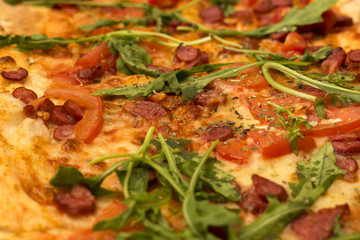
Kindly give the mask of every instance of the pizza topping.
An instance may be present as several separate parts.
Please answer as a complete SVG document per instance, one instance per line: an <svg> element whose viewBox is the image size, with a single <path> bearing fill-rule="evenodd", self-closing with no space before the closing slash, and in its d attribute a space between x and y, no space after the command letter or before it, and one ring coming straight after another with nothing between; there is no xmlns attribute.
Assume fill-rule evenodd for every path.
<svg viewBox="0 0 360 240"><path fill-rule="evenodd" d="M208 23L218 23L223 21L223 17L224 18L222 9L218 6L211 6L201 10L199 13L199 17L201 18L203 22Z"/></svg>
<svg viewBox="0 0 360 240"><path fill-rule="evenodd" d="M157 103L149 101L136 101L134 102L126 102L123 106L123 107L126 111L143 118L151 120L155 120L169 115L171 113L168 109Z"/></svg>
<svg viewBox="0 0 360 240"><path fill-rule="evenodd" d="M272 4L276 7L283 7L292 6L293 4L293 0L272 0Z"/></svg>
<svg viewBox="0 0 360 240"><path fill-rule="evenodd" d="M335 28L336 27L348 27L353 25L353 21L351 17L339 15L337 15L336 20Z"/></svg>
<svg viewBox="0 0 360 240"><path fill-rule="evenodd" d="M214 90L205 90L198 94L194 97L194 104L197 105L207 107L215 107L219 105L221 105L225 103L227 99L225 95L222 93L218 91Z"/></svg>
<svg viewBox="0 0 360 240"><path fill-rule="evenodd" d="M252 177L253 186L243 194L243 198L239 203L242 208L251 212L255 214L263 213L268 206L267 196L271 195L276 197L279 201L284 202L286 201L288 196L284 188L278 184L260 176L255 174Z"/></svg>
<svg viewBox="0 0 360 240"><path fill-rule="evenodd" d="M147 68L157 70L161 73L163 74L165 73L172 72L173 70L173 69L165 67L154 65L150 65L152 64L148 65L147 64Z"/></svg>
<svg viewBox="0 0 360 240"><path fill-rule="evenodd" d="M269 12L273 10L273 5L271 0L261 0L253 9L254 12L258 14L268 13Z"/></svg>
<svg viewBox="0 0 360 240"><path fill-rule="evenodd" d="M1 72L1 76L6 79L8 80L15 81L20 81L25 79L28 75L28 71L26 69L20 68L18 70L14 71L8 71L3 69Z"/></svg>
<svg viewBox="0 0 360 240"><path fill-rule="evenodd" d="M53 137L57 140L60 141L65 140L74 136L74 132L75 126L73 125L63 125L56 128L53 133Z"/></svg>
<svg viewBox="0 0 360 240"><path fill-rule="evenodd" d="M50 111L50 115L51 121L58 125L72 125L76 124L76 123L75 119L66 112L63 106L55 106L51 112Z"/></svg>
<svg viewBox="0 0 360 240"><path fill-rule="evenodd" d="M226 125L218 125L216 126L211 126L206 129L204 134L202 136L205 140L211 142L216 140L225 141L228 139L232 138L234 135L233 129L230 126Z"/></svg>
<svg viewBox="0 0 360 240"><path fill-rule="evenodd" d="M24 105L23 111L24 113L27 117L35 119L37 116L35 109L33 105L26 105L25 107Z"/></svg>
<svg viewBox="0 0 360 240"><path fill-rule="evenodd" d="M96 76L96 72L97 68L95 67L91 67L83 69L78 69L77 72L77 76L82 79L89 80L93 80Z"/></svg>
<svg viewBox="0 0 360 240"><path fill-rule="evenodd" d="M319 210L315 213L302 215L302 216L294 221L291 225L292 230L304 240L321 240L329 238L332 234L333 229L335 224L335 218L338 214L342 217L349 215L349 208L347 204L343 205L339 205L334 208L328 208Z"/></svg>
<svg viewBox="0 0 360 240"><path fill-rule="evenodd" d="M331 74L336 73L339 69L344 63L347 57L347 55L345 51L340 47L339 48L333 49L330 55L322 62L321 67L323 71L327 74Z"/></svg>
<svg viewBox="0 0 360 240"><path fill-rule="evenodd" d="M51 111L55 108L55 104L48 98L46 98L40 102L37 109L40 111L41 111L50 112L48 113L53 112Z"/></svg>
<svg viewBox="0 0 360 240"><path fill-rule="evenodd" d="M356 50L352 50L348 53L348 57L350 61L356 63L360 63L360 49L354 49Z"/></svg>
<svg viewBox="0 0 360 240"><path fill-rule="evenodd" d="M280 32L278 33L274 33L269 36L270 39L273 40L281 42L284 42L288 34L287 32Z"/></svg>
<svg viewBox="0 0 360 240"><path fill-rule="evenodd" d="M353 141L349 142L343 141L333 141L332 144L336 153L342 155L349 155L353 154L360 153L360 141Z"/></svg>
<svg viewBox="0 0 360 240"><path fill-rule="evenodd" d="M12 95L16 98L20 100L26 104L28 104L34 100L38 98L36 93L33 91L24 87L17 87L12 93Z"/></svg>
<svg viewBox="0 0 360 240"><path fill-rule="evenodd" d="M54 195L54 202L59 208L61 210L68 214L73 216L77 216L89 214L93 213L95 210L95 198L87 188L87 187L82 184L75 184L72 188L70 193L58 193Z"/></svg>
<svg viewBox="0 0 360 240"><path fill-rule="evenodd" d="M336 159L336 165L341 169L346 171L346 173L343 177L343 179L349 182L353 182L357 181L357 177L358 165L355 159L351 157L344 157L338 156Z"/></svg>
<svg viewBox="0 0 360 240"><path fill-rule="evenodd" d="M293 199L285 203L280 203L275 197L268 197L269 203L269 207L265 213L252 223L240 229L240 239L262 239L267 236L279 233L290 222L306 210L307 206L311 206L321 195L325 193L338 176L345 173L335 165L336 160L330 143L326 144L320 148L317 154L312 156L309 163L301 162L301 161L297 163L298 174L300 175L299 179L303 179L298 183L291 183L290 186L292 190Z"/></svg>
<svg viewBox="0 0 360 240"><path fill-rule="evenodd" d="M64 110L76 120L79 121L84 117L86 109L83 107L81 107L75 103L71 100L67 100L64 104Z"/></svg>
<svg viewBox="0 0 360 240"><path fill-rule="evenodd" d="M280 185L260 176L256 174L252 176L252 179L256 193L263 199L266 200L267 195L274 195L280 202L284 202L286 201L288 196L287 193L284 188Z"/></svg>
<svg viewBox="0 0 360 240"><path fill-rule="evenodd" d="M268 205L267 201L264 201L256 192L254 187L252 187L246 191L242 194L242 198L239 204L243 209L248 211L254 214L259 214L264 212L268 206Z"/></svg>
<svg viewBox="0 0 360 240"><path fill-rule="evenodd" d="M207 53L204 52L199 49L195 48L191 46L182 46L182 44L180 44L176 50L175 52L174 61L175 64L179 62L185 62L186 64L186 68L189 68L201 65L208 63L208 57Z"/></svg>

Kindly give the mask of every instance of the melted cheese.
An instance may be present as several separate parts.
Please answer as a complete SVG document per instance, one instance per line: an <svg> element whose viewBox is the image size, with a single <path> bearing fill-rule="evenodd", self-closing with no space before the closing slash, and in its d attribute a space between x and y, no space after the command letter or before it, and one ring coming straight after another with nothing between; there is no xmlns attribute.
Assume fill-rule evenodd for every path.
<svg viewBox="0 0 360 240"><path fill-rule="evenodd" d="M69 46L72 56L54 58L33 53L22 53L8 48L0 49L0 56L11 55L19 65L29 70L29 76L26 81L19 83L9 82L0 77L0 175L2 179L0 183L0 239L63 239L76 229L92 227L94 219L112 199L98 198L96 214L79 218L73 218L61 213L53 206L40 202L47 197L47 191L52 191L49 181L56 171L58 165L76 166L84 175L98 174L119 159L108 160L105 166L90 166L87 160L113 153L137 152L139 145L132 143L136 135L142 137L152 123L146 122L135 123L134 117L127 114L117 106L123 103L119 99L111 102L115 107L107 107L104 112L105 123L100 135L89 145L79 144L76 149L70 150L61 142L57 142L52 138L50 129L55 128L40 119L36 120L25 117L22 110L24 104L10 95L16 87L24 86L35 91L40 97L52 82L48 77L48 69L71 66L81 52L77 45ZM54 35L53 28L60 22L61 34L66 36L74 31L72 23L86 24L92 17L85 13L78 13L71 19L67 15L49 9L24 6L12 7L0 1L0 29L2 34L32 34L46 32ZM259 154L253 153L246 166L224 162L218 167L235 176L243 191L252 185L251 176L257 174L274 181L283 186L289 192L288 182L296 181L296 162L301 161L311 153L297 155L291 154L272 160L262 160ZM201 137L193 135L198 129L216 121L233 121L237 126L242 125L246 128L253 124L261 127L258 121L253 119L247 107L241 101L229 100L226 104L219 107L217 112L199 121L187 121L186 129L189 136L196 142L202 143ZM329 190L312 208L317 209L348 203L356 217L360 215L358 210L360 182L352 183L337 180ZM215 63L248 61L243 55L217 55L220 50L215 41L196 46L210 54L210 62ZM355 47L360 49L360 42L355 40L355 34L350 31L337 35L333 35L318 42L344 46L347 51ZM340 4L342 13L352 15L355 21L360 21L360 1L340 0ZM170 51L160 51L153 54L154 64L171 66L174 49ZM104 182L105 187L115 190L121 190L121 186L114 175ZM200 7L194 7L185 11L184 16L197 20ZM282 235L285 240L299 239L287 228ZM185 34L176 36L185 40L198 38L197 34ZM272 45L264 39L260 45L266 49L276 49L276 45ZM244 213L244 224L255 220L253 215ZM135 80L130 77L119 77L120 81L128 84ZM232 89L224 89L225 93L229 94L229 98L236 96ZM201 152L207 150L208 144L204 144L197 149ZM240 31L250 27L237 24L236 29ZM320 147L327 139L318 139L317 143ZM242 115L242 119L237 118L234 109ZM173 122L169 126L179 125ZM145 82L150 79L140 79ZM53 18L57 20L48 22Z"/></svg>

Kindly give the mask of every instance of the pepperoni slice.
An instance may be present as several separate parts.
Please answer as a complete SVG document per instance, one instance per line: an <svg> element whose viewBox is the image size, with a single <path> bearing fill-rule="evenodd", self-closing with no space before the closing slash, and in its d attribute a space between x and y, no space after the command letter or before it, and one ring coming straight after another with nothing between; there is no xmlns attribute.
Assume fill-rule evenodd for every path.
<svg viewBox="0 0 360 240"><path fill-rule="evenodd" d="M196 95L194 99L194 104L197 105L209 107L214 107L225 103L227 99L220 91L212 90L207 90L209 91L204 91Z"/></svg>
<svg viewBox="0 0 360 240"><path fill-rule="evenodd" d="M343 177L344 180L350 182L354 182L358 179L357 178L358 165L355 159L351 157L337 157L336 160L336 165L341 169L346 171L346 173Z"/></svg>
<svg viewBox="0 0 360 240"><path fill-rule="evenodd" d="M62 125L71 125L76 124L76 122L65 110L63 106L55 106L53 110L51 111L50 116L51 120L56 124L61 126Z"/></svg>
<svg viewBox="0 0 360 240"><path fill-rule="evenodd" d="M259 2L253 9L254 12L258 14L268 13L269 12L273 10L273 5L271 0L263 0Z"/></svg>
<svg viewBox="0 0 360 240"><path fill-rule="evenodd" d="M293 4L293 0L272 0L272 5L276 7L283 7L292 6Z"/></svg>
<svg viewBox="0 0 360 240"><path fill-rule="evenodd" d="M303 215L294 221L291 226L292 230L302 239L311 240L320 240L327 239L331 236L332 232L335 222L335 217L340 214L342 218L343 217L349 214L349 208L347 204L343 205L340 205L333 208L322 209L315 213L311 214L307 214Z"/></svg>
<svg viewBox="0 0 360 240"><path fill-rule="evenodd" d="M226 125L222 125L220 126L210 126L202 136L205 140L210 142L218 139L221 141L226 141L226 140L231 138L234 137L234 133L232 128L230 126Z"/></svg>
<svg viewBox="0 0 360 240"><path fill-rule="evenodd" d="M175 52L176 57L180 60L186 62L191 62L198 58L200 53L199 49L197 49L191 46L185 46L179 45L181 46L178 46Z"/></svg>
<svg viewBox="0 0 360 240"><path fill-rule="evenodd" d="M37 94L33 91L24 87L17 87L12 93L12 95L16 98L17 98L26 104L28 104L34 100L37 99Z"/></svg>
<svg viewBox="0 0 360 240"><path fill-rule="evenodd" d="M345 62L347 55L345 51L340 47L339 47L332 50L330 55L322 62L321 67L321 68L325 73L330 74L336 73L339 69L341 65Z"/></svg>
<svg viewBox="0 0 360 240"><path fill-rule="evenodd" d="M95 198L87 188L87 187L82 184L75 184L72 189L70 193L59 193L54 195L54 202L58 207L61 210L71 215L76 216L88 214L95 212Z"/></svg>
<svg viewBox="0 0 360 240"><path fill-rule="evenodd" d="M55 129L53 135L54 138L59 141L65 140L74 136L74 130L75 126L73 125L62 125L64 126L60 126Z"/></svg>
<svg viewBox="0 0 360 240"><path fill-rule="evenodd" d="M222 22L224 17L223 12L223 10L218 6L211 6L201 10L199 13L199 17L201 18L203 22L209 23L213 23Z"/></svg>
<svg viewBox="0 0 360 240"><path fill-rule="evenodd" d="M284 188L280 185L256 174L252 176L252 180L255 188L256 193L262 198L265 200L267 195L273 195L277 197L279 201L284 202L288 199L288 195Z"/></svg>
<svg viewBox="0 0 360 240"><path fill-rule="evenodd" d="M143 118L153 120L169 115L170 111L168 109L157 103L149 101L137 101L133 102L129 102L125 103L123 107L126 111Z"/></svg>
<svg viewBox="0 0 360 240"><path fill-rule="evenodd" d="M55 104L48 98L46 98L39 104L38 109L41 111L51 112L55 107Z"/></svg>
<svg viewBox="0 0 360 240"><path fill-rule="evenodd" d="M351 50L348 55L349 60L352 62L356 63L360 63L360 49L354 49L356 50Z"/></svg>
<svg viewBox="0 0 360 240"><path fill-rule="evenodd" d="M80 121L83 117L85 113L86 109L82 107L81 107L75 103L71 100L67 100L64 104L64 108L67 113L72 116L75 120Z"/></svg>
<svg viewBox="0 0 360 240"><path fill-rule="evenodd" d="M1 73L1 76L5 79L13 81L20 81L25 79L28 75L28 71L26 69L20 68L18 70L14 71L4 71L4 69Z"/></svg>

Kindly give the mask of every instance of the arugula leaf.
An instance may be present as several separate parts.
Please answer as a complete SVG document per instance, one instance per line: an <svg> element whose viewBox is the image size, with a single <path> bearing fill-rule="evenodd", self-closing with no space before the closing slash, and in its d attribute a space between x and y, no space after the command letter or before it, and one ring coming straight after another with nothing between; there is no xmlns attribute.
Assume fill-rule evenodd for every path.
<svg viewBox="0 0 360 240"><path fill-rule="evenodd" d="M314 189L322 187L319 192L314 192L316 196L312 198L317 198L328 189L338 176L346 173L346 171L339 169L336 164L336 158L333 152L333 148L330 143L326 143L323 147L321 147L316 155L311 156L309 163L303 162L297 162L297 173L299 181L297 184L293 183L289 184L292 190L292 196L297 199L299 196L305 199L306 197L301 196L303 189L306 184L311 183Z"/></svg>
<svg viewBox="0 0 360 240"><path fill-rule="evenodd" d="M132 18L128 19L118 20L105 19L101 19L98 21L92 24L91 24L80 26L78 27L82 30L89 31L102 27L104 27L116 25L122 23L124 24L125 28L130 24L135 24L139 26L146 26L147 22L148 22L149 18Z"/></svg>
<svg viewBox="0 0 360 240"><path fill-rule="evenodd" d="M301 61L308 62L317 62L326 58L327 58L329 53L332 49L332 47L330 46L325 46L323 47L312 54L310 52L308 49L306 49L304 55L296 58L300 59Z"/></svg>
<svg viewBox="0 0 360 240"><path fill-rule="evenodd" d="M123 229L129 222L132 218L135 221L139 221L146 216L147 212L157 209L162 205L167 204L171 197L171 191L166 188L162 188L157 190L152 193L142 192L144 193L135 193L128 198L123 202L129 207L125 211L118 216L114 218L102 220L95 224L92 230L98 231L111 229L117 231ZM134 217L141 217L137 219Z"/></svg>
<svg viewBox="0 0 360 240"><path fill-rule="evenodd" d="M262 239L268 237L275 236L282 230L295 218L312 205L320 197L324 194L340 174L341 175L345 173L336 166L336 159L331 143L327 143L319 149L318 153L312 156L309 163L298 162L298 169L299 183L290 185L293 190L294 199L282 204L274 197L269 197L269 206L264 214L254 222L241 228L240 231L239 240L253 240Z"/></svg>
<svg viewBox="0 0 360 240"><path fill-rule="evenodd" d="M235 77L242 71L248 68L261 65L263 63L255 63L242 66L225 69L209 74L205 76L196 78L189 76L197 73L219 69L221 67L228 64L211 64L184 70L179 70L163 74L148 84L139 86L135 85L119 87L115 88L103 89L93 93L93 95L106 95L125 96L131 99L142 96L146 97L150 95L154 92L160 91L168 93L174 93L176 94L183 93L183 101L189 101L207 85L212 81L216 79Z"/></svg>
<svg viewBox="0 0 360 240"><path fill-rule="evenodd" d="M231 14L235 12L235 11L232 5L237 4L238 2L238 0L210 0L210 2L214 5L221 7L225 16L229 16Z"/></svg>
<svg viewBox="0 0 360 240"><path fill-rule="evenodd" d="M273 25L267 26L252 30L241 32L242 36L258 37L262 37L278 32L287 32L296 30L296 26L301 26L308 25L320 22L324 19L321 16L323 12L327 11L329 8L337 3L337 0L317 0L312 3L308 5L303 8L299 9L297 7L293 7L291 11L284 17L282 21Z"/></svg>
<svg viewBox="0 0 360 240"><path fill-rule="evenodd" d="M324 101L327 95L326 96L320 99L315 103L314 108L318 117L321 119L325 119L325 115L326 113L325 109L326 103L325 105Z"/></svg>
<svg viewBox="0 0 360 240"><path fill-rule="evenodd" d="M276 82L272 77L268 69L275 69L286 74L288 76L294 77L300 82L304 82L309 85L316 88L320 89L326 93L339 95L339 97L344 97L352 101L356 102L360 102L360 92L333 83L322 81L316 80L308 77L300 73L290 69L278 63L274 62L266 62L262 67L264 75L266 79L274 88L286 93L306 99L310 101L316 102L318 100L315 96L294 90L286 87Z"/></svg>
<svg viewBox="0 0 360 240"><path fill-rule="evenodd" d="M335 219L334 233L332 237L327 240L356 240L360 239L360 233L348 234L342 231L339 221L340 217L340 215L338 215Z"/></svg>
<svg viewBox="0 0 360 240"><path fill-rule="evenodd" d="M143 74L155 77L160 76L159 70L149 69L145 66L152 63L152 59L150 54L144 49L139 46L133 41L113 39L109 38L109 47L110 51L114 54L119 55L119 56L116 62L117 69L121 72L127 75L139 74Z"/></svg>
<svg viewBox="0 0 360 240"><path fill-rule="evenodd" d="M49 49L54 48L57 44L62 45L67 45L73 40L69 39L66 40L60 37L51 38L47 38L45 35L41 34L30 35L32 36L22 35L1 35L0 38L0 47L11 46L9 45L16 44L18 49L22 51L28 51L36 49Z"/></svg>
<svg viewBox="0 0 360 240"><path fill-rule="evenodd" d="M150 177L148 170L148 168L142 167L136 167L132 169L132 172L130 177L128 186L130 194L132 195L138 193L146 192L149 183ZM116 170L116 173L121 184L124 185L124 181L127 171L127 166L125 166L120 170Z"/></svg>
<svg viewBox="0 0 360 240"><path fill-rule="evenodd" d="M75 168L71 167L67 167L59 166L57 173L53 176L50 182L53 186L60 187L72 188L74 184L81 183L86 184L89 188L93 195L100 196L115 193L115 192L105 189L101 187L100 186L105 178L105 177L109 175L111 173L109 173L105 175L100 175L96 177L93 177L85 178L80 171Z"/></svg>
<svg viewBox="0 0 360 240"><path fill-rule="evenodd" d="M207 235L209 225L210 226L224 226L236 224L240 224L240 219L237 212L230 210L224 206L211 204L207 201L197 201L195 197L195 190L198 180L200 176L201 170L205 164L211 153L219 141L219 139L213 143L205 154L196 168L191 178L188 190L184 199L183 204L183 213L187 224L194 234L204 235L203 236Z"/></svg>
<svg viewBox="0 0 360 240"><path fill-rule="evenodd" d="M298 116L297 118L294 113L294 108L291 107L287 108L281 106L273 102L269 101L268 100L267 105L273 106L275 108L275 112L280 125L284 128L284 130L289 132L285 135L285 138L289 138L289 142L291 147L293 151L297 156L298 152L298 145L297 147L299 137L304 138L303 134L300 131L300 130L299 126L304 125L308 129L310 129L310 123L305 118ZM281 115L286 113L286 117L285 118Z"/></svg>

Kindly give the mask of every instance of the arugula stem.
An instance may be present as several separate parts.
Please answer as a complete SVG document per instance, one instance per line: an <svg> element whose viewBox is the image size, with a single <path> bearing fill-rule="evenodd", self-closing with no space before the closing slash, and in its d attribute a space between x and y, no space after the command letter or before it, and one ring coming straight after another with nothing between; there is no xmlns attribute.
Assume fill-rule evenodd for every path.
<svg viewBox="0 0 360 240"><path fill-rule="evenodd" d="M130 162L127 168L126 174L124 178L123 191L125 199L130 197L129 187L129 184L132 172L132 170L134 166L134 162ZM137 152L136 155L145 155L150 143L151 137L155 130L155 127L151 126L148 131L142 145Z"/></svg>
<svg viewBox="0 0 360 240"><path fill-rule="evenodd" d="M183 202L183 213L185 220L187 224L193 232L194 233L198 235L200 234L196 228L196 227L193 222L189 213L187 206L189 206L190 202L195 200L196 201L194 194L197 182L200 175L200 172L210 155L216 146L219 142L219 140L215 140L211 145L199 163L194 172L191 178L188 190L187 189L186 195Z"/></svg>
<svg viewBox="0 0 360 240"><path fill-rule="evenodd" d="M202 168L218 143L219 143L219 140L217 140L213 142L210 147L205 154L199 163L192 176L190 181L189 188L187 192L187 194L194 193L199 176L200 176L200 172Z"/></svg>
<svg viewBox="0 0 360 240"><path fill-rule="evenodd" d="M238 48L243 49L243 46L237 43L232 42L220 37L220 36L214 34L210 36L212 37L212 38L217 41L224 44L234 46Z"/></svg>
<svg viewBox="0 0 360 240"><path fill-rule="evenodd" d="M270 68L274 68L283 72L287 72L291 75L287 70L293 71L292 70L285 67L284 66L274 62L266 62L262 67L263 73L266 79L271 86L278 90L304 99L315 102L318 100L315 96L297 91L293 89L288 88L276 82L272 77L269 71Z"/></svg>
<svg viewBox="0 0 360 240"><path fill-rule="evenodd" d="M22 2L23 4L34 5L39 5L60 4L65 4L81 6L98 7L104 7L111 6L125 8L131 7L138 8L144 8L148 6L148 4L135 3L125 2L99 2L89 1L69 0L50 0L52 1L46 0L33 0L35 1L29 0L27 0Z"/></svg>
<svg viewBox="0 0 360 240"><path fill-rule="evenodd" d="M91 165L93 165L108 159L124 157L134 158L138 156L137 154L130 154L126 153L124 154L114 154L103 156L99 158L95 159L91 161L90 162Z"/></svg>
<svg viewBox="0 0 360 240"><path fill-rule="evenodd" d="M179 13L185 10L186 9L187 9L201 2L203 0L194 0L177 9L173 11L170 12L177 12Z"/></svg>
<svg viewBox="0 0 360 240"><path fill-rule="evenodd" d="M173 177L168 172L163 169L163 167L154 162L150 157L146 156L144 156L143 162L149 165L154 169L167 180L170 184L181 197L183 197L185 196L185 192L181 186L177 183L175 182Z"/></svg>

